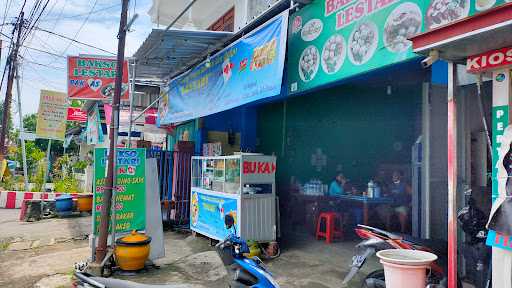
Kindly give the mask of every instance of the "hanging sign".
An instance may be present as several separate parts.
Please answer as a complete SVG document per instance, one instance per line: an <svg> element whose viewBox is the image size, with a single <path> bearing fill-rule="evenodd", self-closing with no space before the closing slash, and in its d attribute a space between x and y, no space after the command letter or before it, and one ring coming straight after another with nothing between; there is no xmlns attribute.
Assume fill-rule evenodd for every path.
<svg viewBox="0 0 512 288"><path fill-rule="evenodd" d="M145 229L145 193L145 163L146 151L141 147L136 149L116 149L117 154L116 177L117 182L116 187L115 215L116 219L116 233L121 232L126 232L134 230L141 230ZM94 205L93 210L94 224L93 230L95 235L98 235L103 199L103 192L105 188L106 178L107 160L108 156L106 148L96 148L94 154Z"/></svg>
<svg viewBox="0 0 512 288"><path fill-rule="evenodd" d="M212 56L194 68L174 79L164 88L163 97L159 104L159 125L165 125L197 118L222 111L264 98L280 95L285 56L288 15L286 11L273 18L259 28L251 32L216 54Z"/></svg>
<svg viewBox="0 0 512 288"><path fill-rule="evenodd" d="M36 129L36 134L38 138L60 140L64 140L66 129L67 105L67 98L65 93L46 90L41 90Z"/></svg>
<svg viewBox="0 0 512 288"><path fill-rule="evenodd" d="M101 100L110 101L113 97L115 80L117 72L117 61L115 57L97 56L92 57L72 56L68 56L68 97L71 99L78 99ZM128 81L128 61L125 59L123 66L122 85L121 100L129 100Z"/></svg>
<svg viewBox="0 0 512 288"><path fill-rule="evenodd" d="M483 71L492 70L512 65L512 47L509 47L496 50L490 51L474 56L468 57L466 66L469 73L479 73Z"/></svg>
<svg viewBox="0 0 512 288"><path fill-rule="evenodd" d="M317 0L290 16L287 72L288 76L288 92L297 93L386 66L412 59L419 56L413 53L409 38L422 32L445 25L505 3L507 0L489 0L485 1L461 0L328 0L321 1Z"/></svg>
<svg viewBox="0 0 512 288"><path fill-rule="evenodd" d="M80 107L69 107L67 111L67 121L71 121L82 122L82 123L87 121L87 113L83 111Z"/></svg>

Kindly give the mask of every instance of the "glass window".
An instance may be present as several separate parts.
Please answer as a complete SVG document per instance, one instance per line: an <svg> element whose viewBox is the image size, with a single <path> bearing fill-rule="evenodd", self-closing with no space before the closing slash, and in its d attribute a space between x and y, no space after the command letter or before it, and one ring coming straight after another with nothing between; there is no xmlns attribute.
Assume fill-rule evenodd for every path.
<svg viewBox="0 0 512 288"><path fill-rule="evenodd" d="M228 193L237 194L239 193L240 185L240 159L236 158L238 159L227 159L226 162L226 173L225 177L226 181L225 186L225 192Z"/></svg>

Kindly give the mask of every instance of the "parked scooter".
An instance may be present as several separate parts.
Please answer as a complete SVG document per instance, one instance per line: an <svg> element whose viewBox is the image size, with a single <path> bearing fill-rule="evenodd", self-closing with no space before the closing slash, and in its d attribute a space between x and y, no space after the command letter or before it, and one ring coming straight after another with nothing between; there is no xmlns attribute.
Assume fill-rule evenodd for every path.
<svg viewBox="0 0 512 288"><path fill-rule="evenodd" d="M279 286L273 278L271 274L258 257L248 258L244 255L250 251L246 241L236 235L236 230L234 222L234 218L230 215L225 215L225 222L226 228L231 231L224 241L220 242L216 245L216 250L227 270L229 278L229 288L243 288L247 287L256 288L279 288ZM95 277L82 272L75 272L75 275L78 280L76 287L79 288L132 288L178 288L187 287L184 285L149 285L141 284L129 281L109 278Z"/></svg>
<svg viewBox="0 0 512 288"><path fill-rule="evenodd" d="M469 191L468 196L467 206L459 210L457 217L458 221L466 235L462 249L465 258L468 264L467 269L467 273L473 281L476 288L486 288L490 287L491 280L490 265L490 248L486 245L486 241L488 230L486 229L487 217L483 212L476 207L475 202Z"/></svg>
<svg viewBox="0 0 512 288"><path fill-rule="evenodd" d="M272 276L268 269L264 266L262 262L258 257L248 258L243 255L250 252L246 242L241 238L236 235L236 229L234 223L234 218L230 215L225 215L225 224L228 229L233 229L233 233L230 233L225 240L216 245L216 249L222 261L227 269L230 280L229 287L234 288L250 287L255 288L278 288L279 286Z"/></svg>
<svg viewBox="0 0 512 288"><path fill-rule="evenodd" d="M438 256L438 260L431 265L431 269L427 278L427 286L432 287L447 288L447 245L446 241L438 240L422 239L403 234L396 234L373 227L362 225L358 225L354 232L363 240L356 247L356 254L353 258L351 269L344 279L343 284L348 283L358 272L366 262L367 259L379 251L387 249L401 249L420 250L433 253ZM364 279L362 288L385 288L385 282L384 271L381 269L372 272ZM462 288L462 284L458 278L458 287Z"/></svg>

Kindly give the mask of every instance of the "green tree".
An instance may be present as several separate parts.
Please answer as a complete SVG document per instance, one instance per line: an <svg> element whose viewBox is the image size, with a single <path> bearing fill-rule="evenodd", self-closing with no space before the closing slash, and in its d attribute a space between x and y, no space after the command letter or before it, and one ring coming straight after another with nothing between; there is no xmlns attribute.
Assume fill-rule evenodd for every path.
<svg viewBox="0 0 512 288"><path fill-rule="evenodd" d="M27 163L27 171L29 175L33 174L35 169L37 166L38 162L45 158L45 152L41 150L35 145L34 141L26 141L25 144ZM18 161L18 163L22 164L22 150L20 146L17 146L12 148L9 154L15 157L8 157L13 159L10 160Z"/></svg>
<svg viewBox="0 0 512 288"><path fill-rule="evenodd" d="M36 131L37 123L37 114L33 113L35 114L30 114L26 115L23 119L24 129L25 131L34 132ZM64 151L63 146L63 141L58 141L52 140L51 154L57 156L62 156ZM36 139L35 144L39 149L46 152L48 147L49 140L45 139ZM66 154L77 154L79 150L78 146L75 142L71 142L71 143L66 150ZM76 122L67 122L66 127L67 130L76 127L80 126L80 123Z"/></svg>

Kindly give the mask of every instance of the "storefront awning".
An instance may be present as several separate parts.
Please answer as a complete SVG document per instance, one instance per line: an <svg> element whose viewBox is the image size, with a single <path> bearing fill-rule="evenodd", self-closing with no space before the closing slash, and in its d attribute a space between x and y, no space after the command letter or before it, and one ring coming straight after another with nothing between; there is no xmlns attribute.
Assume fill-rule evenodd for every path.
<svg viewBox="0 0 512 288"><path fill-rule="evenodd" d="M210 50L214 49L217 45L227 40L234 33L228 32L175 30L153 29L153 30L134 55L137 61L136 68L136 78L139 80L161 80L174 74L184 67L186 67L201 57Z"/></svg>
<svg viewBox="0 0 512 288"><path fill-rule="evenodd" d="M417 53L427 55L433 50L439 51L439 57L445 60L457 62L463 60L469 56L476 55L488 51L505 47L512 46L512 12L512 2L461 20L415 36L410 39L413 43L413 50Z"/></svg>

